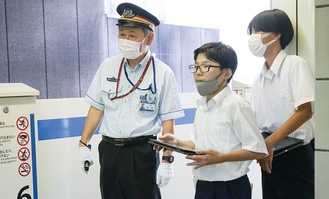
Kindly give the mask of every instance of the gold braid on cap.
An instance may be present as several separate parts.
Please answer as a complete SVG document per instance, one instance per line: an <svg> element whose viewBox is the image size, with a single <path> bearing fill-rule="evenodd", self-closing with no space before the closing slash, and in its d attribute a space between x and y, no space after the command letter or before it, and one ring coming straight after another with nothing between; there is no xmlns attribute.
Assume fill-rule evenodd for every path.
<svg viewBox="0 0 329 199"><path fill-rule="evenodd" d="M150 21L146 18L143 17L139 15L135 15L131 9L124 9L124 10L123 14L122 14L120 19L123 20L131 21L145 24L149 26L153 31L155 27L155 24Z"/></svg>

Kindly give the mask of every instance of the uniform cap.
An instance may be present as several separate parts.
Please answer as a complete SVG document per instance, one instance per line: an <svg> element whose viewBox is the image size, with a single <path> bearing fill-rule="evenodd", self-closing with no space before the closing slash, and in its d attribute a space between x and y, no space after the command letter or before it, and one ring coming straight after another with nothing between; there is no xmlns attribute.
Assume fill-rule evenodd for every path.
<svg viewBox="0 0 329 199"><path fill-rule="evenodd" d="M154 32L154 28L160 24L159 20L153 15L139 6L129 3L123 3L119 5L118 4L117 11L120 16L120 19L119 19L117 24L115 25L122 26L139 26L148 28Z"/></svg>

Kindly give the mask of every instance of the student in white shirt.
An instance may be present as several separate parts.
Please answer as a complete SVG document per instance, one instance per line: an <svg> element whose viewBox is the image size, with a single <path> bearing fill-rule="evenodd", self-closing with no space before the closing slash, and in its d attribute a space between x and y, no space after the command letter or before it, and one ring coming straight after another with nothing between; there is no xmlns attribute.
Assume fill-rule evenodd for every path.
<svg viewBox="0 0 329 199"><path fill-rule="evenodd" d="M248 31L250 35L249 43L249 47L251 51L255 56L264 57L265 61L260 74L256 77L252 87L251 104L256 116L260 131L266 131L272 133L265 141L269 154L266 158L259 160L262 171L262 177L263 199L310 199L314 198L314 123L313 110L315 97L315 82L311 69L303 58L295 55L287 55L284 49L292 40L294 33L292 24L288 16L284 11L277 9L263 11L256 15L251 21L248 27ZM286 136L294 137L304 140L304 145L281 155L273 157L273 147Z"/></svg>
<svg viewBox="0 0 329 199"><path fill-rule="evenodd" d="M192 160L188 165L194 167L193 171L195 179L197 180L196 187L195 199L217 199L222 198L247 199L251 199L251 186L247 174L249 170L248 167L253 160L263 158L267 155L267 151L264 140L259 131L255 117L247 100L232 92L228 84L232 78L237 66L237 56L235 52L231 47L220 42L213 42L202 45L194 51L194 57L195 63L188 67L193 74L198 92L202 97L198 101L193 130L190 135L190 140L183 140L170 134L166 134L158 139L165 142L190 149L196 150L197 155L190 155L185 158Z"/></svg>

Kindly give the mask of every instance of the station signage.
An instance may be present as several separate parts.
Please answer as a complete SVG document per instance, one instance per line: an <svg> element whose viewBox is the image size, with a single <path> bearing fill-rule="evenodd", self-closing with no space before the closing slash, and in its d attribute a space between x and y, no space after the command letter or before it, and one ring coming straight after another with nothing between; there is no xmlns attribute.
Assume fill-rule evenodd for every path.
<svg viewBox="0 0 329 199"><path fill-rule="evenodd" d="M34 172L36 166L35 163L35 154L34 119L34 115L12 115L8 114L0 119L0 179L1 189L0 198L36 199L37 195L34 189L36 181L36 176Z"/></svg>

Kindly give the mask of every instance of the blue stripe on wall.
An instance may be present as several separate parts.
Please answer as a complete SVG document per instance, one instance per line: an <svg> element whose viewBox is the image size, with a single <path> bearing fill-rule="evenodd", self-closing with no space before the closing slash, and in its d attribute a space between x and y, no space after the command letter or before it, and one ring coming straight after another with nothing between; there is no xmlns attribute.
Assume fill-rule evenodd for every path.
<svg viewBox="0 0 329 199"><path fill-rule="evenodd" d="M34 123L35 119L35 115L34 114L30 114L31 134L31 146L32 158L32 162L33 184L33 193L34 199L38 199L38 188L37 173L37 169L36 152L36 144L35 131L35 127Z"/></svg>
<svg viewBox="0 0 329 199"><path fill-rule="evenodd" d="M81 136L82 131L85 123L86 117L77 117L73 118L64 118L56 119L42 120L38 120L38 139L39 141L43 140L47 140L63 138ZM175 120L175 124L178 125L190 124L193 123L194 118L196 109L194 108L190 108L188 109L184 109L185 117L179 118ZM95 134L99 134L98 129L95 133Z"/></svg>
<svg viewBox="0 0 329 199"><path fill-rule="evenodd" d="M181 118L179 118L175 120L175 125L181 125L193 123L195 115L196 108L190 108L188 109L184 109L185 116Z"/></svg>

